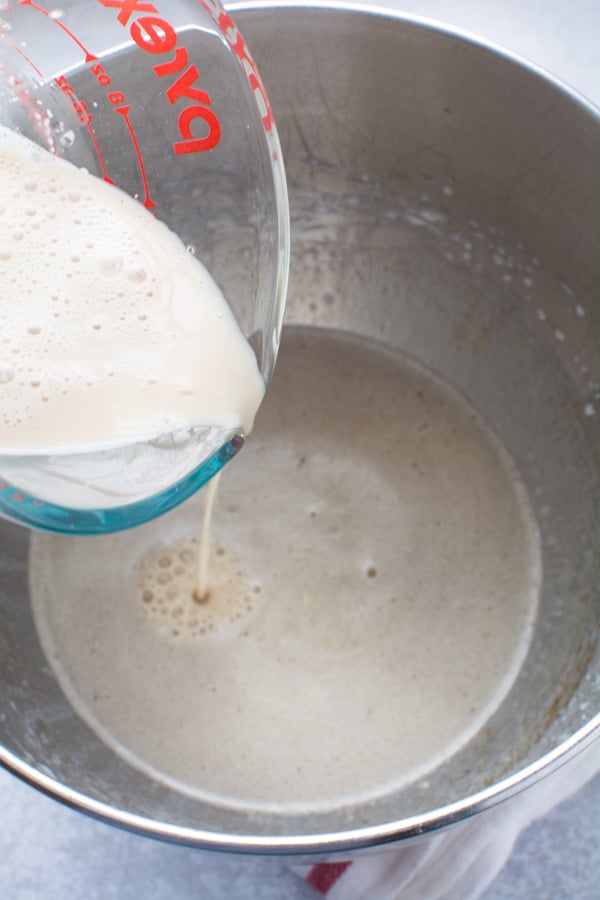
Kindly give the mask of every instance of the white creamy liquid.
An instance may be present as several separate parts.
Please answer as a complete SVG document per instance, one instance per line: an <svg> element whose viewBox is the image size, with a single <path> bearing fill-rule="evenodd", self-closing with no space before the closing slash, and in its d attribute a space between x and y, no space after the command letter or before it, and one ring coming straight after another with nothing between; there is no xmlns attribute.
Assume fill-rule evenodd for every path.
<svg viewBox="0 0 600 900"><path fill-rule="evenodd" d="M220 804L266 810L318 809L374 797L423 775L460 748L480 729L505 696L518 673L532 635L541 575L538 532L522 485L508 457L481 418L455 392L417 366L373 344L318 329L288 329L284 336L280 360L251 442L223 479L214 518L209 601L199 605L193 598L201 497L154 523L116 537L78 538L34 533L30 553L31 600L42 645L66 695L83 718L120 755L162 783Z"/></svg>
<svg viewBox="0 0 600 900"><path fill-rule="evenodd" d="M265 389L254 355L238 327L231 310L208 272L186 249L176 236L126 193L52 155L0 125L0 273L0 457L9 454L81 452L130 444L184 428L215 425L248 432Z"/></svg>

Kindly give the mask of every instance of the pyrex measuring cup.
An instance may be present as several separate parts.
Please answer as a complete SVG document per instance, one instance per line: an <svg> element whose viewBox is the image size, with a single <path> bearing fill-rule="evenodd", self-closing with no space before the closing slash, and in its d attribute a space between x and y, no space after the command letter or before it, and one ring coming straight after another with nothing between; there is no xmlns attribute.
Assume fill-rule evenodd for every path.
<svg viewBox="0 0 600 900"><path fill-rule="evenodd" d="M243 37L217 0L72 0L56 7L47 0L0 0L0 121L55 154L122 188L169 226L208 269L226 297L241 329L253 348L263 380L268 381L277 355L287 282L288 252L287 197L279 144L268 100ZM241 430L205 426L156 436L153 440L93 452L12 455L0 449L0 514L15 521L55 531L98 533L134 526L172 508L204 484L239 450L245 439Z"/></svg>

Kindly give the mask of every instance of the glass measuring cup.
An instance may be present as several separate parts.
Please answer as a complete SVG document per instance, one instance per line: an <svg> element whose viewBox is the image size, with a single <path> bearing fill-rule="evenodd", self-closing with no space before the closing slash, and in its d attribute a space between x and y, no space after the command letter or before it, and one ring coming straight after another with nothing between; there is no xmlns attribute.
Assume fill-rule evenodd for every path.
<svg viewBox="0 0 600 900"><path fill-rule="evenodd" d="M125 190L165 223L206 266L230 305L243 335L249 340L265 383L269 380L278 350L287 282L289 237L286 187L278 139L268 100L244 39L217 0L93 0L71 0L55 7L46 0L0 0L0 122L54 153ZM198 489L240 450L245 437L240 428L204 426L181 429L143 440L94 451L11 454L0 447L0 515L28 525L61 532L101 533L138 525L172 508Z"/></svg>

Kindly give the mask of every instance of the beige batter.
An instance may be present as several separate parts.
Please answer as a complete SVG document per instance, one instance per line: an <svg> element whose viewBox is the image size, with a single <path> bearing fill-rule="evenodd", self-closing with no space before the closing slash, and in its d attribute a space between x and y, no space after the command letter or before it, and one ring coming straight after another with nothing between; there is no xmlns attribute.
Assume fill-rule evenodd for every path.
<svg viewBox="0 0 600 900"><path fill-rule="evenodd" d="M453 391L420 368L379 347L333 332L290 328L285 337L280 361L252 440L224 477L214 517L210 599L201 605L192 599L202 499L133 532L95 539L33 534L30 561L31 598L42 644L66 694L87 722L120 754L161 781L217 803L275 810L314 809L374 797L422 775L462 746L484 723L511 686L526 652L533 625L541 576L538 533L524 492L508 458L479 416Z"/></svg>
<svg viewBox="0 0 600 900"><path fill-rule="evenodd" d="M253 351L240 330L228 304L210 274L169 229L126 193L41 148L0 124L0 272L0 467L5 454L94 451L146 440L181 428L215 426L249 431L265 390Z"/></svg>

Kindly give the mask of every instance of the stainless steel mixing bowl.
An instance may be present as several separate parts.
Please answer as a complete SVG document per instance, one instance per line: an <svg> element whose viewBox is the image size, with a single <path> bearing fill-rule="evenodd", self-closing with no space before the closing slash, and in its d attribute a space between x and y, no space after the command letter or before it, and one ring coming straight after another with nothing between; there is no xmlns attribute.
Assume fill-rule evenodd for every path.
<svg viewBox="0 0 600 900"><path fill-rule="evenodd" d="M156 783L112 754L75 714L62 695L39 646L28 603L26 531L1 524L0 657L2 760L16 773L61 800L114 823L166 839L222 849L285 854L354 849L412 837L482 811L552 770L600 734L600 654L596 648L599 606L600 316L600 120L595 110L546 75L493 48L430 24L387 13L324 4L234 7L241 28L252 47L275 110L287 164L293 225L293 255L287 321L342 329L376 339L409 354L447 379L483 414L512 455L529 492L541 530L544 570L540 613L531 649L516 683L484 731L422 784L355 808L310 815L271 815L220 808L188 798ZM228 252L223 232L214 253ZM232 266L230 278L243 277L243 266Z"/></svg>

